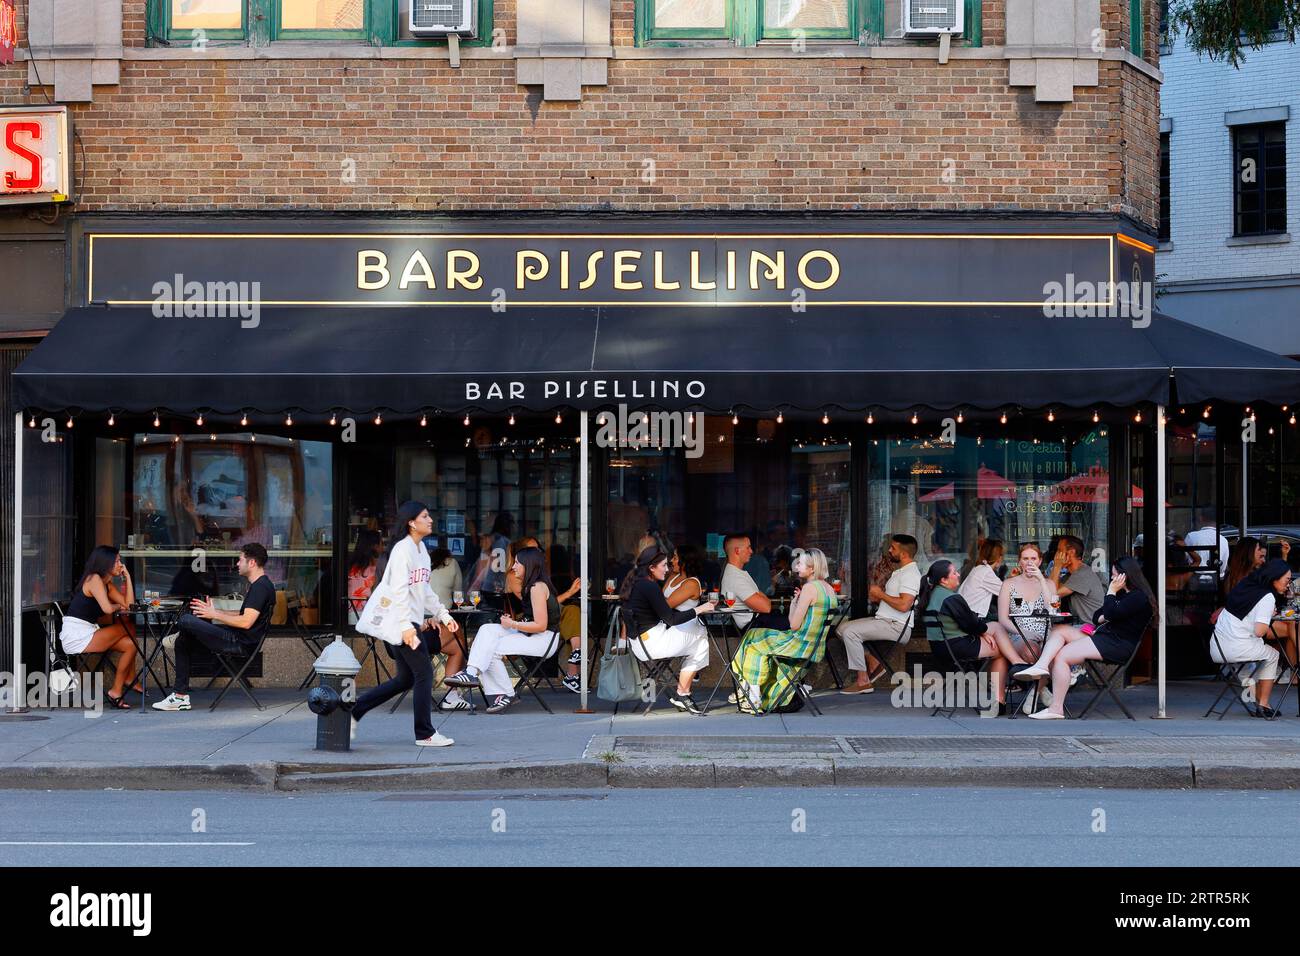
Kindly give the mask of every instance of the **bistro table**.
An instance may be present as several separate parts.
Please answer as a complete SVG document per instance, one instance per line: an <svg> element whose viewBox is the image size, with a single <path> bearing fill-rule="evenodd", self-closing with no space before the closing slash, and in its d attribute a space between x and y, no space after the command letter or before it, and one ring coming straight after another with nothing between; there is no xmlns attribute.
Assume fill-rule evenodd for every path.
<svg viewBox="0 0 1300 956"><path fill-rule="evenodd" d="M158 679L152 668L153 661L163 650L163 639L176 630L180 618L185 610L185 600L177 598L166 598L154 603L135 603L130 612L142 626L136 629L135 641L143 664L139 672L141 685L141 713L147 713L146 699L149 675L153 674L155 683L161 692L164 683ZM152 654L148 653L148 644L151 639L155 642ZM166 668L166 657L164 652L163 663Z"/></svg>
<svg viewBox="0 0 1300 956"><path fill-rule="evenodd" d="M741 630L736 623L736 615L744 613L754 613L744 605L737 607L717 607L714 611L698 616L704 623L707 635L715 653L724 661L724 673L720 675L704 705L703 711L707 713L718 691L726 679L730 678L736 698L736 708L740 711L739 694L739 687L732 669L733 652L730 647L730 639L736 639L738 647L742 636Z"/></svg>
<svg viewBox="0 0 1300 956"><path fill-rule="evenodd" d="M1008 615L1013 625L1027 648L1035 651L1033 664L1037 662L1053 626L1064 624L1070 624L1076 620L1073 616L1048 609L1044 611L1034 611L1016 614L1012 613ZM1037 646L1037 640L1029 637L1021 626L1021 619L1046 619L1048 627L1043 640L1043 645ZM1008 707L1008 719L1015 719L1018 708ZM1027 686L1025 691L1026 696L1031 692Z"/></svg>

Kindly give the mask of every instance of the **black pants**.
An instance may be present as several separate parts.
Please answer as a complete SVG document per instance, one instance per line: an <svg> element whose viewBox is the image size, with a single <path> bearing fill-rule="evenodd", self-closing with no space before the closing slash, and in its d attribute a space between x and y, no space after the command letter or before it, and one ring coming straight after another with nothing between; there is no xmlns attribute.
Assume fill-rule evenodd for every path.
<svg viewBox="0 0 1300 956"><path fill-rule="evenodd" d="M413 649L404 644L384 645L396 662L396 673L393 678L361 694L353 705L352 716L358 720L371 710L407 690L413 690L414 729L417 740L430 737L434 732L432 720L432 701L433 667L428 641L438 639L437 632L417 631L419 646Z"/></svg>
<svg viewBox="0 0 1300 956"><path fill-rule="evenodd" d="M179 633L174 650L176 676L173 689L177 694L189 694L192 657L195 650L200 646L225 654L248 654L254 645L249 643L238 630L197 617L187 613L179 619Z"/></svg>

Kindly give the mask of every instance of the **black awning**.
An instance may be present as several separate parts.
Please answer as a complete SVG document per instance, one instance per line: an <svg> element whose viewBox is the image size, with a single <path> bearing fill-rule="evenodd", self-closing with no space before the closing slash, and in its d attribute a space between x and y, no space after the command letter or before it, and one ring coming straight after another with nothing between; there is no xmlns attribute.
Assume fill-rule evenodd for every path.
<svg viewBox="0 0 1300 956"><path fill-rule="evenodd" d="M256 328L241 328L239 319L155 318L149 309L85 308L70 310L14 373L17 404L24 408L51 410L330 412L536 409L609 406L621 401L645 407L722 409L831 408L1078 407L1170 402L1173 377L1178 399L1300 404L1300 363L1158 314L1145 329L1116 318L1048 318L1020 309L954 310L814 307L802 313L771 308L544 308L519 306L500 313L484 309L263 309Z"/></svg>

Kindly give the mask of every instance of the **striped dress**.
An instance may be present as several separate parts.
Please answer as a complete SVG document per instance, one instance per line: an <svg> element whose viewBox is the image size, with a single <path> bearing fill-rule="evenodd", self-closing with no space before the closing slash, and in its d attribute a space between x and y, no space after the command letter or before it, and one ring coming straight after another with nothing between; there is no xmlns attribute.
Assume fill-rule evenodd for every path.
<svg viewBox="0 0 1300 956"><path fill-rule="evenodd" d="M808 608L799 628L791 631L766 628L751 628L743 638L731 665L742 695L758 712L768 712L787 703L793 695L793 682L797 675L798 669L775 658L789 658L816 662L821 660L825 651L825 626L828 616L836 604L836 597L824 581L815 583L817 595Z"/></svg>

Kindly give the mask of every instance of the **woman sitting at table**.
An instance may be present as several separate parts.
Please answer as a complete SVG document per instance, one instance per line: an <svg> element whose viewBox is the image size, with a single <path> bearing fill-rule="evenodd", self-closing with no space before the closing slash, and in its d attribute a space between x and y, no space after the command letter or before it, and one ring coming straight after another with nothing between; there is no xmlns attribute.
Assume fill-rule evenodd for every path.
<svg viewBox="0 0 1300 956"><path fill-rule="evenodd" d="M957 593L961 583L959 571L952 561L941 559L932 564L925 577L925 587L930 595L925 603L926 610L937 613L942 634L927 635L932 647L945 647L954 660L962 663L991 658L989 673L993 676L1000 716L1006 713L1006 681L1009 668L1028 666L999 622L987 622L971 608L962 594Z"/></svg>
<svg viewBox="0 0 1300 956"><path fill-rule="evenodd" d="M665 598L662 588L668 573L668 557L656 544L641 550L634 568L625 579L620 590L621 613L632 652L641 662L669 658L684 658L678 677L677 689L667 694L667 701L678 709L696 715L704 714L691 697L692 677L709 663L708 635L698 621L698 615L711 612L716 605L706 603L690 609L673 609Z"/></svg>
<svg viewBox="0 0 1300 956"><path fill-rule="evenodd" d="M1248 536L1240 539L1232 546L1224 577L1223 592L1225 599L1247 577L1264 566L1267 560L1267 550L1261 540ZM1285 646L1287 656L1291 661L1296 661L1296 648L1295 627L1292 621L1274 623L1273 632ZM1281 559L1285 561L1289 557L1290 546L1288 542L1281 541ZM1292 686L1297 683L1297 676L1293 673L1290 679Z"/></svg>
<svg viewBox="0 0 1300 956"><path fill-rule="evenodd" d="M108 706L117 709L131 709L124 699L126 681L131 680L131 690L136 693L143 691L136 683L135 667L136 647L125 623L112 621L134 603L133 584L129 573L121 562L118 549L112 546L96 546L89 555L64 617L60 638L64 651L69 655L115 651L119 653L112 688L106 692ZM120 592L113 583L114 578L123 578L123 588ZM100 620L109 621L101 627Z"/></svg>
<svg viewBox="0 0 1300 956"><path fill-rule="evenodd" d="M515 688L503 659L507 656L547 657L557 650L560 612L556 591L545 570L543 553L539 547L522 547L516 555L510 569L521 583L521 592L528 597L519 616L503 615L499 623L482 625L471 647L466 668L444 679L444 684L456 688L481 687L491 699L486 712L495 714L503 712L515 702Z"/></svg>
<svg viewBox="0 0 1300 956"><path fill-rule="evenodd" d="M1131 557L1123 557L1114 564L1106 598L1092 620L1097 628L1090 634L1076 628L1058 628L1053 631L1038 660L1033 666L1013 675L1019 680L1035 680L1051 674L1053 695L1048 708L1028 716L1037 719L1063 719L1065 698L1070 686L1071 668L1088 660L1102 660L1112 663L1126 663L1149 625L1158 622L1158 607L1156 599L1137 561Z"/></svg>
<svg viewBox="0 0 1300 956"><path fill-rule="evenodd" d="M1008 636L1019 658L1026 661L1036 660L1045 641L1050 627L1049 608L1056 596L1054 584L1042 571L1042 552L1036 543L1030 542L1020 545L1018 567L1001 585L997 606L999 623ZM1047 689L1045 680L1040 680L1036 694L1026 696L1025 711L1029 714L1039 701L1049 704L1052 696Z"/></svg>
<svg viewBox="0 0 1300 956"><path fill-rule="evenodd" d="M794 682L801 670L784 659L794 659L815 662L821 659L825 650L826 620L837 603L837 597L828 582L828 565L824 554L819 548L796 552L792 568L801 583L788 616L791 627L788 631L754 626L746 631L731 665L740 693L738 704L742 712L758 715L770 712L788 704L795 691Z"/></svg>
<svg viewBox="0 0 1300 956"><path fill-rule="evenodd" d="M1270 695L1277 676L1279 652L1263 640L1272 636L1270 629L1273 619L1285 601L1292 574L1288 562L1276 558L1253 572L1234 587L1218 617L1210 644L1211 659L1218 663L1263 661L1253 675L1257 706L1252 712L1254 716L1272 719L1280 713L1269 705Z"/></svg>

